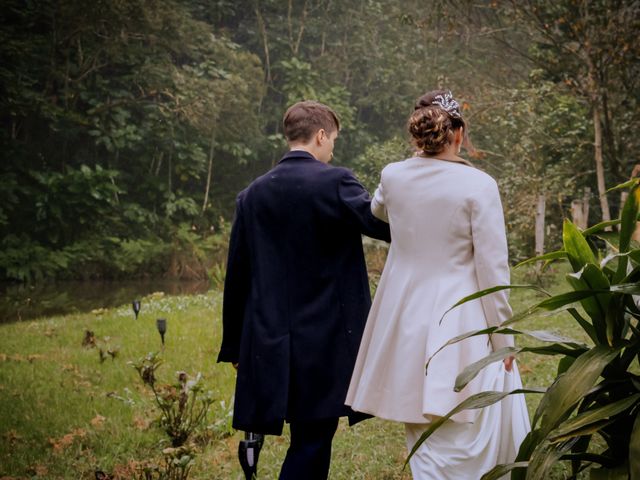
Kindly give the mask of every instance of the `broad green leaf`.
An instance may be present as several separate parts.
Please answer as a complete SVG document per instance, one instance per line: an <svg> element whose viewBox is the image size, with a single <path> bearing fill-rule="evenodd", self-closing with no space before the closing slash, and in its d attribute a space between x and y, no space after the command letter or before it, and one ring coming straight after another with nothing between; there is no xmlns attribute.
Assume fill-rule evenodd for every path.
<svg viewBox="0 0 640 480"><path fill-rule="evenodd" d="M441 318L439 323L441 323L445 316L452 310L458 306L468 302L496 292L508 289L531 289L539 291L549 296L550 294L540 287L536 285L504 285L500 286L496 286L476 292L475 293L462 298L446 311L444 313Z"/></svg>
<svg viewBox="0 0 640 480"><path fill-rule="evenodd" d="M576 358L588 351L588 348L570 348L563 344L556 343L549 345L543 346L525 347L520 350L520 352L528 352L535 353L541 355L559 355L570 356Z"/></svg>
<svg viewBox="0 0 640 480"><path fill-rule="evenodd" d="M509 392L487 391L472 395L459 404L445 415L433 421L421 436L412 448L405 462L404 466L406 466L413 455L424 442L442 425L454 415L459 412L466 410L483 408L494 404L500 401L509 395L528 393L544 393L545 389L535 388L525 388L513 390Z"/></svg>
<svg viewBox="0 0 640 480"><path fill-rule="evenodd" d="M529 465L527 471L526 480L538 480L546 478L550 472L551 468L556 464L561 457L569 451L575 442L575 439L566 442L555 444L551 444L545 441L539 444L534 451L529 461Z"/></svg>
<svg viewBox="0 0 640 480"><path fill-rule="evenodd" d="M637 185L630 191L621 213L621 225L619 239L619 253L625 253L629 250L631 238L636 228L636 221L640 207L640 190ZM614 283L619 282L626 275L628 260L626 257L622 257L619 261Z"/></svg>
<svg viewBox="0 0 640 480"><path fill-rule="evenodd" d="M530 462L524 461L507 464L502 464L496 466L488 472L483 475L480 480L498 480L511 471L518 468L526 468Z"/></svg>
<svg viewBox="0 0 640 480"><path fill-rule="evenodd" d="M634 187L638 185L640 181L640 179L636 178L632 178L632 179L623 183L617 185L608 189L605 193L610 193L610 192L622 189L626 189L632 187Z"/></svg>
<svg viewBox="0 0 640 480"><path fill-rule="evenodd" d="M599 432L606 427L614 423L616 421L613 419L604 419L579 428L574 431L558 437L550 442L553 443L563 442L573 438L579 437L581 438L585 436L591 436Z"/></svg>
<svg viewBox="0 0 640 480"><path fill-rule="evenodd" d="M622 283L632 283L636 284L636 283L640 282L640 265L638 265L633 268L621 282Z"/></svg>
<svg viewBox="0 0 640 480"><path fill-rule="evenodd" d="M586 395L596 382L605 366L618 355L621 347L612 348L606 345L599 345L579 356L567 372L555 381L540 401L534 416L533 423L534 427L541 421L541 431L545 436L570 414L577 402Z"/></svg>
<svg viewBox="0 0 640 480"><path fill-rule="evenodd" d="M493 333L501 327L490 327L485 329L470 331L457 336L451 339L434 352L434 354L427 360L425 369L428 374L428 367L432 359L442 350L448 346L459 342L471 337Z"/></svg>
<svg viewBox="0 0 640 480"><path fill-rule="evenodd" d="M533 331L527 330L511 330L520 334L528 336L544 342L548 342L561 343L571 346L575 347L588 349L587 345L581 342L571 338L548 331L544 330L537 330Z"/></svg>
<svg viewBox="0 0 640 480"><path fill-rule="evenodd" d="M621 253L612 253L606 256L600 263L600 267L602 268L613 260L621 258L631 258L636 262L640 262L640 249L636 249Z"/></svg>
<svg viewBox="0 0 640 480"><path fill-rule="evenodd" d="M600 232L608 227L618 225L620 222L619 218L614 220L606 221L592 226L586 229L582 233L584 237L589 236L594 234Z"/></svg>
<svg viewBox="0 0 640 480"><path fill-rule="evenodd" d="M566 275L567 280L576 291L589 291L600 290L597 296L588 296L581 300L581 304L587 314L591 319L599 343L606 343L606 323L605 319L607 310L611 295L609 292L609 281L599 268L593 264L586 264L581 270L575 273Z"/></svg>
<svg viewBox="0 0 640 480"><path fill-rule="evenodd" d="M582 290L578 290L564 293L553 296L543 301L536 305L536 308L539 308L547 310L555 310L565 306L603 293L607 293L608 289L586 289ZM504 322L503 326L509 323L508 322Z"/></svg>
<svg viewBox="0 0 640 480"><path fill-rule="evenodd" d="M495 362L500 361L509 356L524 352L530 352L539 354L556 355L566 355L577 358L588 350L586 346L575 348L570 348L563 344L554 343L554 344L546 346L518 347L505 347L496 351L469 365L457 376L454 389L456 392L460 391L474 378L478 375L480 371L488 365Z"/></svg>
<svg viewBox="0 0 640 480"><path fill-rule="evenodd" d="M567 257L567 253L562 250L551 252L542 255L525 260L515 265L514 269L519 268L525 265L533 263L540 261L549 261L553 260Z"/></svg>
<svg viewBox="0 0 640 480"><path fill-rule="evenodd" d="M428 359L425 367L427 370L432 358L433 358L442 350L448 346L454 344L471 337L489 334L500 334L523 335L545 342L556 342L560 344L564 344L568 347L572 347L573 349L588 350L588 346L576 340L556 334L552 332L544 331L536 331L518 330L506 327L490 327L488 328L474 331L470 331L452 338L442 346ZM527 347L526 351L532 351L535 347ZM562 350L564 353L566 350Z"/></svg>
<svg viewBox="0 0 640 480"><path fill-rule="evenodd" d="M456 378L454 389L454 391L459 392L472 380L477 376L480 371L490 364L504 359L510 356L514 356L522 350L515 347L504 347L467 366Z"/></svg>
<svg viewBox="0 0 640 480"><path fill-rule="evenodd" d="M568 308L567 312L573 316L573 317L583 329L594 343L594 344L599 343L593 325L590 323L579 314L575 308Z"/></svg>
<svg viewBox="0 0 640 480"><path fill-rule="evenodd" d="M557 428L550 432L548 437L550 441L554 442L566 440L568 436L574 435L585 427L601 421L606 420L630 408L637 403L640 398L640 394L636 394L610 404L600 407L591 409L579 414L572 418L564 422ZM579 433L580 436L586 433Z"/></svg>
<svg viewBox="0 0 640 480"><path fill-rule="evenodd" d="M588 263L597 263L596 259L588 243L578 228L569 220L565 218L563 225L563 242L564 248L573 267L574 271L578 271Z"/></svg>
<svg viewBox="0 0 640 480"><path fill-rule="evenodd" d="M631 480L640 480L640 410L636 415L632 432L630 437L629 450L629 467Z"/></svg>
<svg viewBox="0 0 640 480"><path fill-rule="evenodd" d="M574 357L569 356L565 356L559 361L558 366L557 373L556 377L566 372L570 366L574 363L575 359Z"/></svg>
<svg viewBox="0 0 640 480"><path fill-rule="evenodd" d="M640 295L640 283L629 283L627 284L623 284L613 285L609 288L612 292L617 293L635 295Z"/></svg>

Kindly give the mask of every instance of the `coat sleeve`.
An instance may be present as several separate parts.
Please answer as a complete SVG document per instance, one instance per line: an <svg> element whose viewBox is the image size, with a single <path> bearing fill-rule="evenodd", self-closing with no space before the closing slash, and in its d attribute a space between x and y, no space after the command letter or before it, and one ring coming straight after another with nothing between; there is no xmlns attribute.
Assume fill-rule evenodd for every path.
<svg viewBox="0 0 640 480"><path fill-rule="evenodd" d="M508 285L510 281L510 273L508 261L508 250L505 230L503 210L496 181L491 180L490 184L482 190L472 203L471 221L475 266L478 283L481 290L500 285ZM508 301L509 297L508 290L503 290L484 296L481 300L486 319L489 327L500 325L511 317L512 311ZM491 336L491 340L494 350L514 345L513 335L496 334Z"/></svg>
<svg viewBox="0 0 640 480"><path fill-rule="evenodd" d="M349 170L345 170L345 174L341 178L338 188L338 193L339 199L343 206L349 219L359 226L361 233L370 237L390 242L391 241L389 224L375 217L372 212L371 207L371 198L368 192Z"/></svg>
<svg viewBox="0 0 640 480"><path fill-rule="evenodd" d="M242 208L240 198L236 204L236 213L230 236L228 257L223 296L223 313L222 317L223 329L222 343L217 361L237 363L239 359L240 344L243 326L244 315L251 283L250 272L249 253L246 238Z"/></svg>

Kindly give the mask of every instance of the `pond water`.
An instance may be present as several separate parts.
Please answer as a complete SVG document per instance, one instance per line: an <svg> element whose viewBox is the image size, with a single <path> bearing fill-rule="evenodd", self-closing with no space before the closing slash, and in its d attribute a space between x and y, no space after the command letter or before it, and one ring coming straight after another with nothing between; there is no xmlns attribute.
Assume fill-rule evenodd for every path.
<svg viewBox="0 0 640 480"><path fill-rule="evenodd" d="M74 282L61 282L31 286L19 284L0 284L0 323L6 323L27 320L40 317L80 312L87 312L95 309L119 306L140 298L155 292L163 292L168 295L180 295L204 293L211 288L210 282L189 282L158 279L157 280L96 281Z"/></svg>

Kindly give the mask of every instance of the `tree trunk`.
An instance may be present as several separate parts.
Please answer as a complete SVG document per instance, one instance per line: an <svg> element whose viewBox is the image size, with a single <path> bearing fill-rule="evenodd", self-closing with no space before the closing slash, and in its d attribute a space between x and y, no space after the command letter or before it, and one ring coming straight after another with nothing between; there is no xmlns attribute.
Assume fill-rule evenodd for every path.
<svg viewBox="0 0 640 480"><path fill-rule="evenodd" d="M545 219L546 203L546 198L544 194L539 194L537 200L536 210L535 229L535 255L540 256L544 254Z"/></svg>
<svg viewBox="0 0 640 480"><path fill-rule="evenodd" d="M212 175L212 171L213 157L215 141L215 129L212 133L210 141L209 160L207 179L206 186L202 208L202 213L204 214L208 202L208 198L210 190L211 181Z"/></svg>
<svg viewBox="0 0 640 480"><path fill-rule="evenodd" d="M255 12L258 24L258 28L260 32L262 39L265 58L265 75L267 84L271 85L272 81L271 72L270 55L268 43L267 32L265 23L262 15L260 11L258 3L256 3Z"/></svg>
<svg viewBox="0 0 640 480"><path fill-rule="evenodd" d="M611 220L609 206L606 194L606 187L605 182L602 149L602 135L600 111L597 102L593 102L594 135L595 161L596 165L597 183L602 213L602 220L607 221Z"/></svg>

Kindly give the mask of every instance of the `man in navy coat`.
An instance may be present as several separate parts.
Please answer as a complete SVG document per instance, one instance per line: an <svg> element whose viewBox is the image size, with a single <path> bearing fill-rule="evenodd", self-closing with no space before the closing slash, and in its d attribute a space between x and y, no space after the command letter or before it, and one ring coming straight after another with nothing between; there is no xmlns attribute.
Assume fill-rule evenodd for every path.
<svg viewBox="0 0 640 480"><path fill-rule="evenodd" d="M363 418L344 405L345 398L371 301L361 238L362 234L390 242L389 226L371 215L369 194L348 169L329 166L339 128L338 118L330 108L316 101L298 102L288 109L282 122L290 150L273 169L257 179L238 195L230 242L223 305L223 337L218 362L232 362L237 369L233 427L257 433L281 435L284 420L290 424L291 443L280 473L280 480L299 480L326 479L328 475L332 440L340 416L348 416L351 424Z"/></svg>

